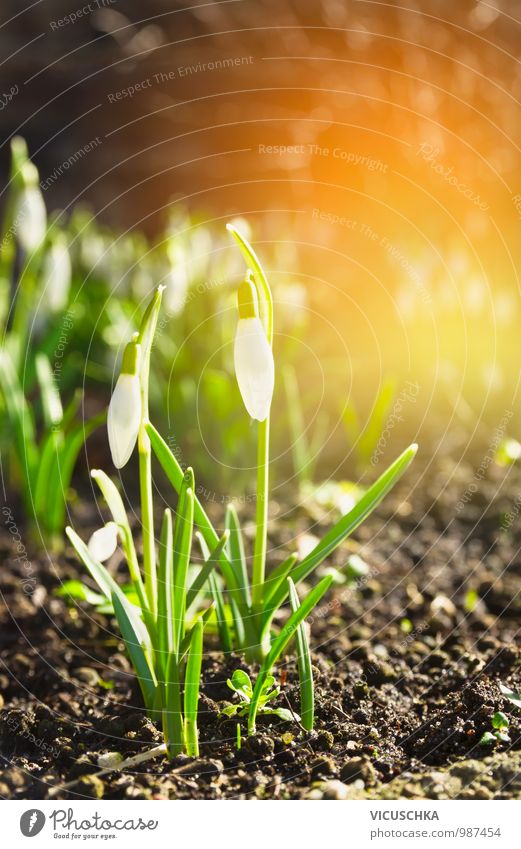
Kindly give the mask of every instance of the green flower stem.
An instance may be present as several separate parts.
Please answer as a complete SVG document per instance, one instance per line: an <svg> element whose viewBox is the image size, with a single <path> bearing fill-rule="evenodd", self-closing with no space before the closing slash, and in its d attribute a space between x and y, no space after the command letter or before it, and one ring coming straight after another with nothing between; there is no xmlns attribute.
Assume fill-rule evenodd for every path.
<svg viewBox="0 0 521 849"><path fill-rule="evenodd" d="M155 621L157 614L157 583L156 560L153 515L152 473L151 450L150 441L144 427L143 420L138 438L139 470L143 548L143 564L145 589L151 614Z"/></svg>
<svg viewBox="0 0 521 849"><path fill-rule="evenodd" d="M258 425L257 464L257 490L256 513L256 533L254 547L252 577L252 601L254 613L258 613L262 605L264 589L267 542L268 501L269 479L269 425L270 421L269 417Z"/></svg>
<svg viewBox="0 0 521 849"><path fill-rule="evenodd" d="M136 341L141 345L142 352L141 371L141 423L138 438L140 493L143 546L143 564L145 588L149 604L149 608L153 618L157 618L157 582L156 559L153 512L152 473L152 456L150 439L145 427L149 419L149 404L148 399L150 360L150 355L164 287L159 286L146 309Z"/></svg>

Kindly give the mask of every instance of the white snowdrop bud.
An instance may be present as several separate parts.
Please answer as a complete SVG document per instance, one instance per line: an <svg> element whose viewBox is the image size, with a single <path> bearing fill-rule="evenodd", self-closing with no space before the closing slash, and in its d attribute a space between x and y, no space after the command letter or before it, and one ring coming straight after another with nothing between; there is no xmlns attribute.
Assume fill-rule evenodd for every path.
<svg viewBox="0 0 521 849"><path fill-rule="evenodd" d="M42 194L38 184L38 171L32 163L27 161L23 167L23 178L24 184L20 189L16 197L13 212L13 229L22 248L29 253L40 247L46 235L47 223L47 216L46 209Z"/></svg>
<svg viewBox="0 0 521 849"><path fill-rule="evenodd" d="M109 559L116 550L118 542L118 532L117 525L113 522L108 522L106 525L94 532L90 538L88 545L89 552L94 559L100 562L104 562Z"/></svg>
<svg viewBox="0 0 521 849"><path fill-rule="evenodd" d="M234 357L236 376L243 401L250 416L259 421L264 421L269 414L274 388L274 365L273 354L262 323L258 315L257 294L253 283L247 279L239 288L238 295L239 319L235 338Z"/></svg>
<svg viewBox="0 0 521 849"><path fill-rule="evenodd" d="M141 397L139 373L140 359L140 345L135 342L130 342L126 347L123 359L122 369L111 398L108 411L107 424L109 442L113 463L117 469L124 467L128 461L136 444L141 420Z"/></svg>

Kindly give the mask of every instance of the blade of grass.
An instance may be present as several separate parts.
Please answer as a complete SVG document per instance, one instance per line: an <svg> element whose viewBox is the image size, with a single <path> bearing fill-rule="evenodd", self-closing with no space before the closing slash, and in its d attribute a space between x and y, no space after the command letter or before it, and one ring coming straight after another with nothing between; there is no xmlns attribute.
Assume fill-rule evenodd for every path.
<svg viewBox="0 0 521 849"><path fill-rule="evenodd" d="M281 631L274 641L269 653L263 662L256 681L248 715L248 734L255 734L256 717L260 698L264 688L266 680L276 662L293 636L298 626L318 603L328 589L332 581L332 576L328 575L322 579L319 583L306 597L296 611L292 613Z"/></svg>
<svg viewBox="0 0 521 849"><path fill-rule="evenodd" d="M300 690L300 703L301 723L306 730L312 731L314 723L314 691L310 650L307 632L304 620L297 626L296 635L296 643ZM290 603L293 614L299 609L300 603L295 586L292 580L288 577Z"/></svg>
<svg viewBox="0 0 521 849"><path fill-rule="evenodd" d="M185 677L184 705L185 725L186 752L189 757L199 757L199 750L197 720L203 645L203 625L200 620L193 626Z"/></svg>

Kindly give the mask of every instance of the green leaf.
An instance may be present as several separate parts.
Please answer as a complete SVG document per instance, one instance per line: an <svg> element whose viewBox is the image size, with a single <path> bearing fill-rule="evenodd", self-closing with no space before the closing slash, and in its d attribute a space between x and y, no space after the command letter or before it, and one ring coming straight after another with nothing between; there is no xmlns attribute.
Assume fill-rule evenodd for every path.
<svg viewBox="0 0 521 849"><path fill-rule="evenodd" d="M297 626L296 639L297 657L299 674L301 721L304 728L308 731L313 730L314 720L314 689L311 658L308 638L304 622L303 621ZM291 608L294 614L299 610L300 605L298 595L294 583L288 578L289 588L289 595Z"/></svg>
<svg viewBox="0 0 521 849"><path fill-rule="evenodd" d="M413 459L417 451L417 445L413 444L400 455L397 459L378 479L366 492L352 510L346 515L328 532L311 552L291 571L290 576L295 584L304 579L350 535L367 517L378 505L401 477ZM271 606L276 609L280 606L286 597L288 590L284 586L277 588L271 599Z"/></svg>
<svg viewBox="0 0 521 849"><path fill-rule="evenodd" d="M210 575L216 566L229 538L229 533L226 529L217 545L211 553L210 553L202 536L197 531L196 533L205 557L205 562L195 578L187 592L186 603L187 610L189 610L196 601L199 595L203 590L207 582Z"/></svg>
<svg viewBox="0 0 521 849"><path fill-rule="evenodd" d="M239 705L229 704L231 705L227 705L221 709L220 713L225 716L229 718L235 716L239 708Z"/></svg>
<svg viewBox="0 0 521 849"><path fill-rule="evenodd" d="M114 521L118 527L130 574L133 581L143 610L148 610L148 603L142 579L132 534L123 500L113 481L101 470L93 469L90 476L95 480L108 506Z"/></svg>
<svg viewBox="0 0 521 849"><path fill-rule="evenodd" d="M185 633L186 593L187 589L186 585L190 556L193 529L194 507L194 478L192 469L188 469L184 476L178 502L173 540L173 548L174 600L173 604L175 628L174 644L177 650L180 645Z"/></svg>
<svg viewBox="0 0 521 849"><path fill-rule="evenodd" d="M500 682L499 688L503 696L516 706L521 708L521 694L516 693L501 683Z"/></svg>
<svg viewBox="0 0 521 849"><path fill-rule="evenodd" d="M96 593L87 586L78 580L70 580L62 583L60 587L53 593L58 597L70 598L79 601L85 601L90 604L95 606L103 603L105 599L103 595Z"/></svg>
<svg viewBox="0 0 521 849"><path fill-rule="evenodd" d="M126 648L139 681L146 707L150 709L153 705L156 692L157 681L144 649L141 637L142 629L135 628L136 620L133 614L129 615L130 606L118 587L118 592L112 592L112 602L115 614Z"/></svg>
<svg viewBox="0 0 521 849"><path fill-rule="evenodd" d="M485 732L482 736L479 741L479 745L484 746L490 746L496 744L496 739L495 735L490 732Z"/></svg>
<svg viewBox="0 0 521 849"><path fill-rule="evenodd" d="M72 476L78 455L87 438L106 418L106 411L86 422L78 424L65 438L62 448L57 455L57 459L49 486L49 491L54 495L49 504L49 529L54 533L62 532L65 516L66 495L71 483Z"/></svg>
<svg viewBox="0 0 521 849"><path fill-rule="evenodd" d="M240 669L236 669L232 675L232 678L227 680L228 687L244 697L245 700L249 701L253 693L253 688L251 680L248 674L244 671Z"/></svg>
<svg viewBox="0 0 521 849"><path fill-rule="evenodd" d="M19 463L24 480L24 496L27 502L31 505L31 493L33 489L33 481L37 467L38 461L34 420L31 408L26 401L10 356L7 351L3 349L0 353L0 388L4 396L5 410L11 426Z"/></svg>
<svg viewBox="0 0 521 849"><path fill-rule="evenodd" d="M296 713L292 713L289 709L281 707L277 708L263 708L261 707L258 712L261 715L274 715L283 720L291 722L294 721L300 721L300 716Z"/></svg>
<svg viewBox="0 0 521 849"><path fill-rule="evenodd" d="M186 748L188 757L199 757L197 720L203 645L203 625L200 620L193 626L185 677L184 707L185 721Z"/></svg>
<svg viewBox="0 0 521 849"><path fill-rule="evenodd" d="M63 410L59 392L58 391L54 379L51 366L48 358L45 354L40 352L36 356L35 360L36 374L39 386L41 398L43 416L46 429L48 428L59 425L63 418Z"/></svg>
<svg viewBox="0 0 521 849"><path fill-rule="evenodd" d="M161 531L159 558L157 615L157 631L161 664L165 671L169 655L175 650L174 627L173 539L172 522L172 512L167 508L164 513Z"/></svg>
<svg viewBox="0 0 521 849"><path fill-rule="evenodd" d="M179 493L181 488L184 474L177 460L166 443L151 423L147 422L145 428L150 440L153 451L175 491ZM233 569L223 550L219 557L219 563L229 591L243 620L249 615L249 611L245 603L237 583ZM194 501L194 520L210 550L215 549L219 542L219 537L199 500L195 496Z"/></svg>
<svg viewBox="0 0 521 849"><path fill-rule="evenodd" d="M291 614L287 622L273 643L269 653L262 664L255 686L248 716L248 734L255 733L255 723L260 697L263 691L267 676L271 673L271 669L282 653L293 636L299 625L318 603L331 585L332 577L327 575L319 583L305 598L296 611ZM292 580L288 577L288 584Z"/></svg>
<svg viewBox="0 0 521 849"><path fill-rule="evenodd" d="M492 721L492 726L496 729L500 730L504 728L509 728L509 719L503 712L499 711L493 714Z"/></svg>
<svg viewBox="0 0 521 849"><path fill-rule="evenodd" d="M182 711L181 682L179 664L175 652L171 652L166 668L165 702L162 714L164 736L169 757L172 758L182 753L185 747L183 715Z"/></svg>
<svg viewBox="0 0 521 849"><path fill-rule="evenodd" d="M243 540L241 528L238 516L234 506L228 503L226 510L225 519L225 525L229 532L228 555L229 560L235 572L238 585L244 597L245 605L251 606L251 599Z"/></svg>
<svg viewBox="0 0 521 849"><path fill-rule="evenodd" d="M128 601L125 595L104 566L93 558L84 542L69 525L66 529L66 533L76 552L105 597L112 602L114 593L118 597L121 605L124 609L134 631L139 637L138 643L144 645L149 652L151 647L150 637L139 615L140 611Z"/></svg>

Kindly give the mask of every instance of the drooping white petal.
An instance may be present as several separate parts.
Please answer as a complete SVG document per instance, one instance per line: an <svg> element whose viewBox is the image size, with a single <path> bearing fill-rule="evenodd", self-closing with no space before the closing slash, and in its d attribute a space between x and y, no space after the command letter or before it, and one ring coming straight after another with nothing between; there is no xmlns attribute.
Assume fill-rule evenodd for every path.
<svg viewBox="0 0 521 849"><path fill-rule="evenodd" d="M108 411L107 424L109 443L113 462L116 468L121 468L128 462L137 440L141 416L141 402L139 376L123 373L119 377L110 402Z"/></svg>
<svg viewBox="0 0 521 849"><path fill-rule="evenodd" d="M96 561L104 562L110 558L117 548L118 540L118 533L116 524L113 522L108 522L106 525L94 532L90 538L88 545L89 552Z"/></svg>
<svg viewBox="0 0 521 849"><path fill-rule="evenodd" d="M15 205L13 227L22 248L29 253L37 249L41 244L46 234L47 220L46 209L40 189L35 186L28 186L22 190Z"/></svg>
<svg viewBox="0 0 521 849"><path fill-rule="evenodd" d="M246 409L251 417L259 421L264 421L268 416L274 389L274 363L272 350L267 340L263 325L258 317L239 319L235 338L234 357L236 375L239 387Z"/></svg>
<svg viewBox="0 0 521 849"><path fill-rule="evenodd" d="M52 244L44 259L42 274L42 283L44 294L44 302L51 312L55 313L60 311L67 305L71 279L71 262L67 247L64 242L60 241Z"/></svg>

